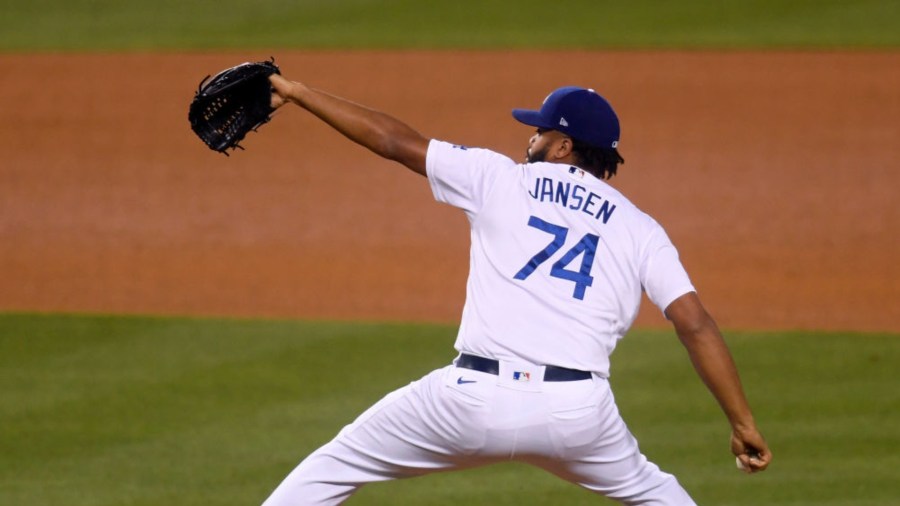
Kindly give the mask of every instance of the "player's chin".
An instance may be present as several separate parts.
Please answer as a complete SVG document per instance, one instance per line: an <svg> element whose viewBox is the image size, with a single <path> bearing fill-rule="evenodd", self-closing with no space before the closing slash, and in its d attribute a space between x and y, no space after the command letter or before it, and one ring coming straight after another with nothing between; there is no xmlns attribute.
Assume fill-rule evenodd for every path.
<svg viewBox="0 0 900 506"><path fill-rule="evenodd" d="M526 157L525 159L526 163L534 163L544 161L546 156L547 150L541 150L533 153L530 148L526 150Z"/></svg>

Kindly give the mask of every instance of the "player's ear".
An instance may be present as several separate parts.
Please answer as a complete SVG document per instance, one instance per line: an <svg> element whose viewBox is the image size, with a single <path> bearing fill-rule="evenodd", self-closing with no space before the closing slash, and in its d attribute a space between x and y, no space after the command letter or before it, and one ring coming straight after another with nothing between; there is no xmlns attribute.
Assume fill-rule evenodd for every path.
<svg viewBox="0 0 900 506"><path fill-rule="evenodd" d="M571 154L573 149L573 142L571 138L567 136L563 136L558 142L555 148L555 156L557 159L561 159L565 158Z"/></svg>

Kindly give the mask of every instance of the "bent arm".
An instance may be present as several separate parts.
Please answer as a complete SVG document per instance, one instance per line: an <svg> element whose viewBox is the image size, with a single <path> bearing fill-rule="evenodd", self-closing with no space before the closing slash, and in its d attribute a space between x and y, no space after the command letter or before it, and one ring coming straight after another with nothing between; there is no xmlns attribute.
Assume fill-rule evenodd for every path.
<svg viewBox="0 0 900 506"><path fill-rule="evenodd" d="M666 316L672 323L679 338L687 350L693 365L699 376L716 399L732 426L732 451L751 472L765 470L771 459L771 454L765 441L756 426L749 404L746 399L733 358L715 322L702 305L696 293L691 292L680 297L670 304L665 311Z"/></svg>
<svg viewBox="0 0 900 506"><path fill-rule="evenodd" d="M306 86L301 83L290 81L275 73L270 78L274 91L271 104L277 108L289 102L294 103L307 110L356 143L387 159L399 162L420 175L426 175L426 157L429 140L400 120L381 112Z"/></svg>

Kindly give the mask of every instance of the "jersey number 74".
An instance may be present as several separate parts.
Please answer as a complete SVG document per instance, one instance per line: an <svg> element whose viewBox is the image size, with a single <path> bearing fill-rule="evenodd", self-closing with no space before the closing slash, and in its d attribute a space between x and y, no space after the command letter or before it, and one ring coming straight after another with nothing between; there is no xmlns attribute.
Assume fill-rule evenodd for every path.
<svg viewBox="0 0 900 506"><path fill-rule="evenodd" d="M554 277L570 281L575 283L573 297L580 300L584 299L586 288L592 286L593 278L590 274L599 240L599 236L589 233L584 236L558 260L551 266L550 275ZM552 235L554 239L547 246L532 257L515 275L514 279L525 280L542 264L564 246L569 230L565 227L547 222L535 216L530 216L528 225ZM566 269L580 254L582 258L580 267L577 271Z"/></svg>

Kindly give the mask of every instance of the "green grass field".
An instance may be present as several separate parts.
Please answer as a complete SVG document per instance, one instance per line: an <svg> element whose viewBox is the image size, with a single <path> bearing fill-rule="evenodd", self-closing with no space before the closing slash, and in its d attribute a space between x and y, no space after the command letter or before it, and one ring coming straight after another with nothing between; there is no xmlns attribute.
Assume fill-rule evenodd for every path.
<svg viewBox="0 0 900 506"><path fill-rule="evenodd" d="M883 48L900 46L900 2L889 0L683 0L676 2L657 0L557 0L553 2L534 0L465 0L425 2L418 0L278 0L195 2L176 0L0 0L0 51L66 51L303 48L674 48Z"/></svg>
<svg viewBox="0 0 900 506"><path fill-rule="evenodd" d="M380 396L452 360L454 328L445 326L201 319L0 314L0 428L0 505L257 505L302 457L331 437ZM777 460L770 471L750 478L736 471L727 447L727 423L694 374L676 338L668 332L646 331L629 334L614 355L613 382L621 410L650 458L676 474L702 505L800 505L889 506L900 497L897 469L900 465L900 385L896 373L900 348L898 336L825 333L729 333L729 341ZM597 504L598 498L540 471L518 465L499 466L369 486L350 502L362 504L467 504L491 506L521 504Z"/></svg>

